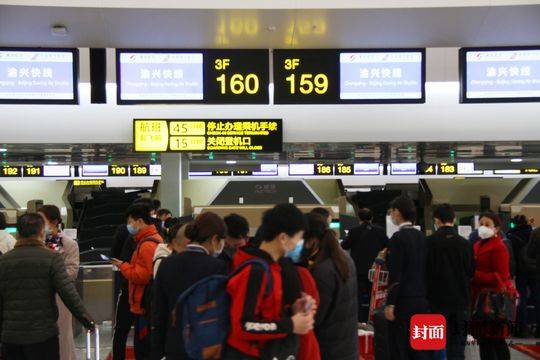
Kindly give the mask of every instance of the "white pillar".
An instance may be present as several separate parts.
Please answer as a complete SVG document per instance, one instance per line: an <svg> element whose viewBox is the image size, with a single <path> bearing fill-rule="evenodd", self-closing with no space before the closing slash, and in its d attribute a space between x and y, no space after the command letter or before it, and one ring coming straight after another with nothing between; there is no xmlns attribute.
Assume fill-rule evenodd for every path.
<svg viewBox="0 0 540 360"><path fill-rule="evenodd" d="M170 210L173 214L173 216L182 216L184 207L184 196L182 186L182 181L188 179L189 166L189 162L186 156L179 153L162 153L161 158L162 172L159 193L162 207Z"/></svg>

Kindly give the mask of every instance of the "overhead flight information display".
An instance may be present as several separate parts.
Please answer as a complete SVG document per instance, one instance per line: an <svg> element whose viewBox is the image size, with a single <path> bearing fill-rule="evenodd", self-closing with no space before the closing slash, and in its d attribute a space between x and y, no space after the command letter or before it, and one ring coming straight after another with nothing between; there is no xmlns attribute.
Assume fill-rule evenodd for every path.
<svg viewBox="0 0 540 360"><path fill-rule="evenodd" d="M274 104L303 104L336 103L339 96L339 84L337 60L338 60L338 53L334 50L274 50L273 55L274 79Z"/></svg>
<svg viewBox="0 0 540 360"><path fill-rule="evenodd" d="M274 104L324 104L357 103L425 103L425 49L412 49L336 50L322 49L320 50L274 50L273 56L274 62Z"/></svg>
<svg viewBox="0 0 540 360"><path fill-rule="evenodd" d="M511 102L540 101L540 47L524 47L506 48L460 48L461 98L461 102Z"/></svg>
<svg viewBox="0 0 540 360"><path fill-rule="evenodd" d="M342 100L362 101L369 102L370 100L383 101L399 100L401 102L424 102L425 69L424 64L424 50L415 51L394 51L390 52L382 51L342 52L340 56L340 96Z"/></svg>
<svg viewBox="0 0 540 360"><path fill-rule="evenodd" d="M117 100L119 104L156 103L260 104L268 104L269 66L269 59L268 50L155 50L117 49Z"/></svg>
<svg viewBox="0 0 540 360"><path fill-rule="evenodd" d="M0 48L0 103L27 103L78 104L78 49L14 48Z"/></svg>
<svg viewBox="0 0 540 360"><path fill-rule="evenodd" d="M201 152L205 151L220 152L281 152L283 140L282 127L282 119L257 120L253 119L218 119L200 120L188 119L170 120L134 119L133 143L135 152Z"/></svg>

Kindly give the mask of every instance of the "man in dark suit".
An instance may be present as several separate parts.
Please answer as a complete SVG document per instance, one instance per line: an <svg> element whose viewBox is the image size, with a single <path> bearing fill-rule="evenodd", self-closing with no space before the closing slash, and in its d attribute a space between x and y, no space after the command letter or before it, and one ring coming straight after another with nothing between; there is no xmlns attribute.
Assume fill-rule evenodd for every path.
<svg viewBox="0 0 540 360"><path fill-rule="evenodd" d="M430 353L426 351L416 351L411 348L409 330L410 320L413 315L426 313L428 309L426 297L425 275L426 265L426 240L424 234L412 226L416 218L416 209L413 201L405 196L399 196L390 203L390 215L394 224L399 226L399 230L393 235L389 242L387 259L389 274L389 288L385 316L389 323L389 338L391 359L395 360L408 359L430 359Z"/></svg>
<svg viewBox="0 0 540 360"><path fill-rule="evenodd" d="M437 231L427 239L428 250L427 255L427 297L433 313L438 313L445 316L447 325L447 339L446 350L448 359L465 359L464 354L467 336L466 326L468 319L468 310L471 300L470 282L474 275L474 254L471 243L459 235L454 227L455 215L453 208L448 204L441 204L434 209L434 220Z"/></svg>
<svg viewBox="0 0 540 360"><path fill-rule="evenodd" d="M364 208L358 211L358 216L361 223L359 226L352 228L349 232L347 237L342 243L343 249L349 250L356 267L358 283L359 305L359 322L367 322L368 317L370 297L372 284L368 279L368 274L378 253L386 247L389 241L384 229L372 223L373 218L373 214L370 209Z"/></svg>

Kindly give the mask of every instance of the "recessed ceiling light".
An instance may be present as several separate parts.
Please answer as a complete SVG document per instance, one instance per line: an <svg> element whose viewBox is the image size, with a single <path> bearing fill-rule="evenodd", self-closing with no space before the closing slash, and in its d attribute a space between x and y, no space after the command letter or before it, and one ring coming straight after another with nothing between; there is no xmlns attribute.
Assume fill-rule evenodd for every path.
<svg viewBox="0 0 540 360"><path fill-rule="evenodd" d="M515 158L510 160L512 161L510 162L517 163L524 161L520 158Z"/></svg>
<svg viewBox="0 0 540 360"><path fill-rule="evenodd" d="M227 159L226 164L235 164L238 162L235 160L228 160Z"/></svg>
<svg viewBox="0 0 540 360"><path fill-rule="evenodd" d="M7 149L5 148L0 148L0 152L7 152Z"/></svg>

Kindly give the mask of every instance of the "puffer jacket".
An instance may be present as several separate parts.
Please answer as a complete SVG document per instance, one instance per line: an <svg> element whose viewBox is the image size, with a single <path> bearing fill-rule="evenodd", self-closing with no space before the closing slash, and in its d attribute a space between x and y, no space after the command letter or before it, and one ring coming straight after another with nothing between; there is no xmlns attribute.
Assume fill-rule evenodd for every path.
<svg viewBox="0 0 540 360"><path fill-rule="evenodd" d="M311 271L319 290L320 302L315 319L315 331L320 347L321 359L330 360L355 360L359 358L358 349L358 327L357 323L358 309L357 282L355 266L352 260L347 256L350 273L348 280L344 283L331 257L311 267Z"/></svg>
<svg viewBox="0 0 540 360"><path fill-rule="evenodd" d="M68 275L62 255L45 247L42 241L31 239L20 239L13 250L0 257L0 304L1 326L1 342L8 344L32 344L39 343L59 334L57 325L58 311L55 294L58 293L63 302L78 320L84 324L88 323L87 313L72 280Z"/></svg>
<svg viewBox="0 0 540 360"><path fill-rule="evenodd" d="M154 254L158 245L164 242L155 225L150 225L136 234L133 239L138 244L129 263L125 262L120 265L120 270L123 276L128 280L129 286L129 295L130 311L135 314L139 315L143 315L145 311L142 304L145 287L148 286L153 278L153 262Z"/></svg>

